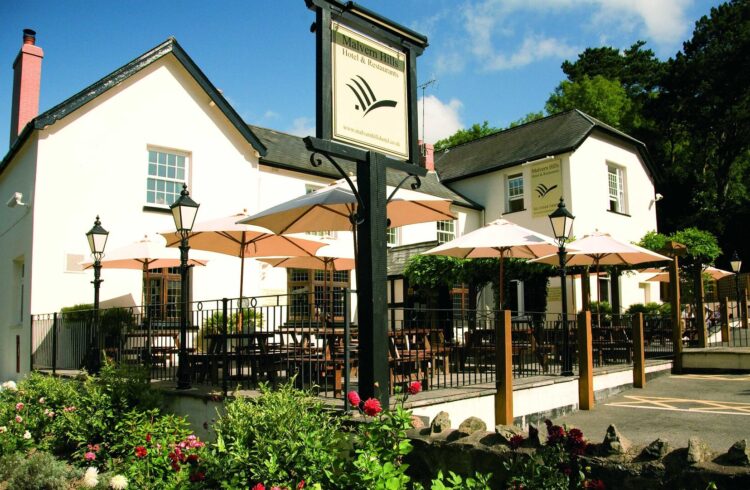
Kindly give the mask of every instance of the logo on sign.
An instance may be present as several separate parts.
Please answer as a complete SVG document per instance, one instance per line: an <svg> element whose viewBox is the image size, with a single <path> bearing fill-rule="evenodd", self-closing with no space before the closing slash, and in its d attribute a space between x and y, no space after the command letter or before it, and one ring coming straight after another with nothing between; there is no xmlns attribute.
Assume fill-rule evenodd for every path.
<svg viewBox="0 0 750 490"><path fill-rule="evenodd" d="M545 196L554 189L558 187L557 185L554 185L548 188L545 184L538 184L536 188L536 192L537 192L540 198Z"/></svg>
<svg viewBox="0 0 750 490"><path fill-rule="evenodd" d="M383 107L396 107L397 102L393 100L378 100L370 85L362 76L358 75L356 77L349 80L356 86L356 88L350 84L346 84L354 94L358 101L358 104L355 104L355 110L363 110L363 117L373 110ZM361 80L361 85L360 83L357 79Z"/></svg>

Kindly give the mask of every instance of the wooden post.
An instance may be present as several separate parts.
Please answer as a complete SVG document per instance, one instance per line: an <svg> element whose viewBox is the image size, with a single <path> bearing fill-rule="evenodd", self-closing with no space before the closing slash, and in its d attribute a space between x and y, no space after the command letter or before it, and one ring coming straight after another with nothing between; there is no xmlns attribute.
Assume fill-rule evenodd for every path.
<svg viewBox="0 0 750 490"><path fill-rule="evenodd" d="M741 324L743 329L748 329L748 300L746 292L741 296L741 304L739 309L741 317Z"/></svg>
<svg viewBox="0 0 750 490"><path fill-rule="evenodd" d="M730 343L729 314L729 305L728 298L724 297L725 298L721 298L720 310L721 316L721 343Z"/></svg>
<svg viewBox="0 0 750 490"><path fill-rule="evenodd" d="M495 406L495 425L499 424L508 425L513 424L513 397L512 374L512 348L511 325L511 310L504 310L500 316L500 321L496 323L496 383Z"/></svg>
<svg viewBox="0 0 750 490"><path fill-rule="evenodd" d="M682 334L681 315L680 294L679 271L679 259L677 255L673 255L673 260L669 268L671 311L673 348L674 352L673 373L678 374L682 372Z"/></svg>
<svg viewBox="0 0 750 490"><path fill-rule="evenodd" d="M582 311L578 316L578 341L579 363L579 378L578 382L579 398L579 408L582 410L591 410L594 406L593 381L592 329L591 328L591 315L590 311Z"/></svg>
<svg viewBox="0 0 750 490"><path fill-rule="evenodd" d="M646 385L645 366L644 339L644 321L643 314L639 313L633 320L633 348L634 352L633 375L633 386L636 388L642 388Z"/></svg>
<svg viewBox="0 0 750 490"><path fill-rule="evenodd" d="M591 311L591 299L590 282L590 278L588 266L583 266L581 276L582 302L582 311Z"/></svg>
<svg viewBox="0 0 750 490"><path fill-rule="evenodd" d="M705 309L704 304L704 289L702 268L697 266L695 273L697 277L694 277L696 306L696 310L694 313L698 335L698 347L705 348L707 347L707 341L708 337L707 333Z"/></svg>

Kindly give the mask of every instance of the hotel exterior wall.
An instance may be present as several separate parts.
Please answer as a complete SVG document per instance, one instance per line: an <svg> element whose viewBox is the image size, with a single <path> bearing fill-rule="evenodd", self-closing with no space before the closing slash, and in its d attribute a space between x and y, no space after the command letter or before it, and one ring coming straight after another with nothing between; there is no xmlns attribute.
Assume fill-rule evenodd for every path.
<svg viewBox="0 0 750 490"><path fill-rule="evenodd" d="M36 196L34 190L34 182L36 175L36 165L37 138L34 134L28 140L12 162L0 175L0 196L2 200L0 210L0 280L2 284L0 291L0 380L16 379L16 335L20 336L21 370L25 373L29 368L29 337L28 332L32 276L32 230L34 218ZM4 204L15 192L22 192L25 206L8 207ZM20 292L18 264L25 266L23 296Z"/></svg>
<svg viewBox="0 0 750 490"><path fill-rule="evenodd" d="M252 213L258 205L251 199L257 192L257 160L251 147L227 121L217 108L210 106L208 97L171 55L146 68L63 119L41 131L34 230L34 286L31 303L32 313L50 312L71 304L92 301L91 272L64 272L65 253L90 256L84 234L92 226L95 215L100 214L103 226L110 232L107 250L139 240L144 234L172 230L174 226L170 213L145 211L148 150L152 148L183 151L189 158L189 187L192 195L201 206L197 219L202 220L237 212L247 206ZM208 268L194 268L193 298L237 296L239 272L235 259L215 255ZM137 304L141 302L141 275L133 271L104 270L101 292L102 303Z"/></svg>

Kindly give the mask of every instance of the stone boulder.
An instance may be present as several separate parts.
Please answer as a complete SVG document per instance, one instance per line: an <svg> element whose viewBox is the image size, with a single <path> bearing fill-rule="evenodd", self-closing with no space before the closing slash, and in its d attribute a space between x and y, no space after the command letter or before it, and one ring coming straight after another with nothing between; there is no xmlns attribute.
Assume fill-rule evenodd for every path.
<svg viewBox="0 0 750 490"><path fill-rule="evenodd" d="M630 441L622 435L614 425L610 425L608 428L603 441L600 447L601 453L605 455L619 455L627 453L631 446Z"/></svg>
<svg viewBox="0 0 750 490"><path fill-rule="evenodd" d="M496 433L504 443L509 444L512 437L518 435L525 436L524 430L517 426L513 425L498 425L494 428Z"/></svg>
<svg viewBox="0 0 750 490"><path fill-rule="evenodd" d="M727 452L727 459L731 464L739 466L750 466L750 448L747 439L743 439L734 443Z"/></svg>
<svg viewBox="0 0 750 490"><path fill-rule="evenodd" d="M711 450L706 443L696 436L689 437L686 459L687 463L692 465L712 460L712 454Z"/></svg>
<svg viewBox="0 0 750 490"><path fill-rule="evenodd" d="M663 458L669 452L670 448L669 442L660 438L654 441L642 450L641 454L641 458L649 460L657 460Z"/></svg>
<svg viewBox="0 0 750 490"><path fill-rule="evenodd" d="M445 432L451 429L451 423L449 414L444 411L440 411L435 417L432 422L430 426L430 433L434 435L440 433Z"/></svg>
<svg viewBox="0 0 750 490"><path fill-rule="evenodd" d="M468 435L470 435L476 432L486 432L487 428L486 423L481 419L477 417L471 416L463 421L458 428L458 431Z"/></svg>

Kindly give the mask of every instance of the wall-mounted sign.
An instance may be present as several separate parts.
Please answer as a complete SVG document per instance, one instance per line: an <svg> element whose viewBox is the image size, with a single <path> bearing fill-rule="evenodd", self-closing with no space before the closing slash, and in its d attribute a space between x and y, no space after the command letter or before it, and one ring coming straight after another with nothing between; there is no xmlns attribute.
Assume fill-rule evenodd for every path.
<svg viewBox="0 0 750 490"><path fill-rule="evenodd" d="M547 216L555 210L562 195L562 166L560 160L550 160L532 165L530 171L531 171L532 217L540 217Z"/></svg>
<svg viewBox="0 0 750 490"><path fill-rule="evenodd" d="M408 91L406 71L406 54L374 40L339 23L331 22L332 108L333 139L362 146L404 160L409 160L408 107Z"/></svg>

